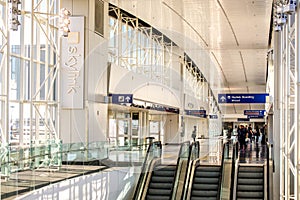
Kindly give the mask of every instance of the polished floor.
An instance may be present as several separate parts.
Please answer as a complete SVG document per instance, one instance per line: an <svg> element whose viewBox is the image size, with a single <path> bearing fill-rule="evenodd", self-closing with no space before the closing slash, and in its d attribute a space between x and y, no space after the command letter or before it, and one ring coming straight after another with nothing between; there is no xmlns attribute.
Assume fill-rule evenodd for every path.
<svg viewBox="0 0 300 200"><path fill-rule="evenodd" d="M241 147L239 150L239 161L240 163L255 164L263 164L265 161L267 157L267 145L263 145L259 142L257 142L253 141L253 142L246 144L246 148L242 149Z"/></svg>

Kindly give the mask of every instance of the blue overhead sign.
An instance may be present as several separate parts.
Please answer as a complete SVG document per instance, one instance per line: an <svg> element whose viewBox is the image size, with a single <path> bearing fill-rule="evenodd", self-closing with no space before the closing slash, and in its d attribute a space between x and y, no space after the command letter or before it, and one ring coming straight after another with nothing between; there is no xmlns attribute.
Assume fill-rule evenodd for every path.
<svg viewBox="0 0 300 200"><path fill-rule="evenodd" d="M218 94L218 103L266 103L266 96L268 96L268 94L264 93L260 93L262 94Z"/></svg>
<svg viewBox="0 0 300 200"><path fill-rule="evenodd" d="M112 103L115 104L121 104L125 103L123 104L132 103L133 101L133 95L131 94L112 94Z"/></svg>
<svg viewBox="0 0 300 200"><path fill-rule="evenodd" d="M244 110L244 115L259 116L264 116L265 110Z"/></svg>
<svg viewBox="0 0 300 200"><path fill-rule="evenodd" d="M247 115L248 120L249 119L254 119L252 118L259 119L263 119L264 118L263 114L262 116L258 115Z"/></svg>
<svg viewBox="0 0 300 200"><path fill-rule="evenodd" d="M206 110L185 110L186 115L196 116L197 117L206 118L207 114L206 116Z"/></svg>

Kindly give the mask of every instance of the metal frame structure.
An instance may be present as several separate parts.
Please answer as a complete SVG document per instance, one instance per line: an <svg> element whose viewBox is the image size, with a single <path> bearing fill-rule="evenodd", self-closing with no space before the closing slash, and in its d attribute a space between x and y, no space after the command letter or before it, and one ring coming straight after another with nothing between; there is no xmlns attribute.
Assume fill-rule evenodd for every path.
<svg viewBox="0 0 300 200"><path fill-rule="evenodd" d="M109 54L109 61L127 69L146 76L155 81L176 90L183 90L184 93L191 94L197 99L207 105L208 113L218 113L219 109L208 83L199 69L187 55L178 54L175 49L180 49L171 40L157 30L141 21L137 18L121 10L120 8L110 5L109 10L110 15L109 22L110 29ZM174 84L172 80L174 72L172 72L172 66L175 62L182 66L182 72L177 72L182 82L179 86ZM213 123L212 128L213 135L220 135L221 123Z"/></svg>
<svg viewBox="0 0 300 200"><path fill-rule="evenodd" d="M299 62L300 56L299 52L300 36L299 32L300 30L300 10L298 5L297 12L287 16L287 23L281 27L283 28L280 34L280 47L276 45L274 49L281 56L279 66L280 75L279 80L274 80L278 82L279 88L279 104L280 120L279 118L280 126L280 199L299 199L300 197L299 193L300 173L300 166L299 168L300 160L299 146L300 120L299 116L300 110L300 66Z"/></svg>
<svg viewBox="0 0 300 200"><path fill-rule="evenodd" d="M57 142L59 138L59 79L59 71L60 51L59 42L60 38L58 29L59 1L55 0L40 0L22 1L21 6L21 24L18 31L9 30L8 21L8 4L6 0L0 0L0 9L2 12L0 20L0 28L1 46L0 53L1 57L0 74L0 110L1 156L7 163L12 159L10 155L11 147L18 148L31 148L30 155L33 156L37 153L32 150L34 146L51 143L51 141ZM1 173L7 175L10 171L8 164L4 172L1 169ZM13 125L17 134L16 138L12 139Z"/></svg>
<svg viewBox="0 0 300 200"><path fill-rule="evenodd" d="M109 21L110 31L109 54L109 61L127 69L146 76L165 85L171 86L171 64L173 56L172 49L174 45L172 42L167 41L164 35L155 33L155 31L152 27L142 26L137 18L129 16L118 8L110 5L109 12L116 17L110 17Z"/></svg>

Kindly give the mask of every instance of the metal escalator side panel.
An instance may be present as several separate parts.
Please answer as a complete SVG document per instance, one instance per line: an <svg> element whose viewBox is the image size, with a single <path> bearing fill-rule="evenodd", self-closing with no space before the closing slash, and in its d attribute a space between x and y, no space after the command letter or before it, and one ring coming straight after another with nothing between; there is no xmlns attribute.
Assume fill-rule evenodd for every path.
<svg viewBox="0 0 300 200"><path fill-rule="evenodd" d="M182 143L181 143L176 165L176 169L174 178L174 182L173 187L171 191L171 200L181 199L182 197L182 192L184 188L184 182L187 175L187 171L188 163L190 159L191 151L191 146L189 141L187 141Z"/></svg>
<svg viewBox="0 0 300 200"><path fill-rule="evenodd" d="M192 189L194 179L196 168L199 164L200 163L200 159L195 159L197 160L192 161L191 167L189 181L188 179L187 192L186 198L187 200L191 199Z"/></svg>
<svg viewBox="0 0 300 200"><path fill-rule="evenodd" d="M265 191L266 194L269 193L269 196L267 196L269 200L272 200L273 198L273 165L274 167L273 162L271 159L269 162L269 187L268 189L266 186ZM264 170L267 172L267 169ZM264 177L267 178L267 175ZM268 167L267 164L266 167Z"/></svg>
<svg viewBox="0 0 300 200"><path fill-rule="evenodd" d="M235 200L236 200L237 188L238 177L239 163L239 159L237 159L234 164L234 169L233 167L234 171L233 170L234 174L233 175L234 179L233 186L232 191L233 189L232 194L232 199Z"/></svg>
<svg viewBox="0 0 300 200"><path fill-rule="evenodd" d="M187 172L186 168L189 167L188 160L183 160L179 163L178 168L179 166L179 174L175 175L178 176L178 179L176 179L176 183L174 183L174 188L175 192L173 192L172 197L171 199L173 200L182 199L183 195L183 192L185 188L185 184L187 176Z"/></svg>

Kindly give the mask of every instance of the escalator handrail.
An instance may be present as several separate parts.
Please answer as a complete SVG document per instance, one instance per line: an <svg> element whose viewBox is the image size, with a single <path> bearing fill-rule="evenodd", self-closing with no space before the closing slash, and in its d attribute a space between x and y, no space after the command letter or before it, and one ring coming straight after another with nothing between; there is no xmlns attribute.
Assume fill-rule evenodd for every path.
<svg viewBox="0 0 300 200"><path fill-rule="evenodd" d="M235 173L237 169L235 169L236 163L236 162L238 159L238 144L240 143L236 142L233 145L232 161L231 174L230 192L230 199L233 199L234 187Z"/></svg>
<svg viewBox="0 0 300 200"><path fill-rule="evenodd" d="M199 141L195 141L190 144L189 151L188 166L186 170L185 185L183 190L182 191L182 199L186 199L186 198L188 191L190 183L191 175L191 173L193 165L193 161L199 159L200 146L200 142ZM196 155L194 159L195 160L191 160L191 158L193 147L197 148L196 149Z"/></svg>
<svg viewBox="0 0 300 200"><path fill-rule="evenodd" d="M176 195L177 191L177 189L176 187L176 191L174 191L174 187L175 187L179 184L177 183L180 175L180 173L178 172L181 159L181 154L182 156L183 152L185 146L189 146L188 153L188 159L189 161L190 153L190 142L188 141L185 142L181 143L180 149L178 155L176 166L176 167L175 171L176 173L173 180L173 186L171 190L171 198L175 195ZM176 193L174 194L173 194L174 192Z"/></svg>
<svg viewBox="0 0 300 200"><path fill-rule="evenodd" d="M218 193L216 194L218 194L217 199L220 199L221 191L221 185L223 177L223 168L225 156L224 153L225 155L225 147L228 146L227 151L229 151L229 143L227 140L223 145L222 157L221 162L220 172L219 179Z"/></svg>
<svg viewBox="0 0 300 200"><path fill-rule="evenodd" d="M147 160L149 159L149 155L152 150L153 152L153 147L155 146L159 147L160 151L159 152L159 157L161 157L162 153L162 146L160 141L159 141L150 142L150 143L148 147L146 155L142 166L141 171L138 182L137 183L136 188L134 194L134 199L139 199L139 195L140 191L143 191L145 183L144 184L145 180L144 177L146 176Z"/></svg>

